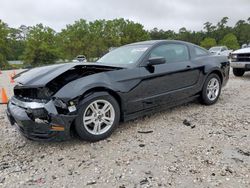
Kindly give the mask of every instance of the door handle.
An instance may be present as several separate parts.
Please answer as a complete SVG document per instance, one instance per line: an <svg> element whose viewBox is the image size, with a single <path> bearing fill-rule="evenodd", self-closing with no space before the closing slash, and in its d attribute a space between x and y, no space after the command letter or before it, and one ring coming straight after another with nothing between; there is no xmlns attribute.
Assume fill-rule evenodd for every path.
<svg viewBox="0 0 250 188"><path fill-rule="evenodd" d="M191 69L191 67L192 66L188 65L187 64L186 69Z"/></svg>

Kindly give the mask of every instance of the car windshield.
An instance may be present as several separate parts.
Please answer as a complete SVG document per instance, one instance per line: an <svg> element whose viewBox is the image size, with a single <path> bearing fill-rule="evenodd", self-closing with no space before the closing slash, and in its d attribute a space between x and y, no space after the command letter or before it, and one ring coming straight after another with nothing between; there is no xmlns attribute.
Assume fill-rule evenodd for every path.
<svg viewBox="0 0 250 188"><path fill-rule="evenodd" d="M138 61L140 58L149 47L149 45L130 45L126 46L123 46L115 49L108 53L102 57L97 61L99 63L116 65L117 64L121 64L125 65L132 64Z"/></svg>
<svg viewBox="0 0 250 188"><path fill-rule="evenodd" d="M212 49L211 47L209 51L220 51L221 47L213 47Z"/></svg>

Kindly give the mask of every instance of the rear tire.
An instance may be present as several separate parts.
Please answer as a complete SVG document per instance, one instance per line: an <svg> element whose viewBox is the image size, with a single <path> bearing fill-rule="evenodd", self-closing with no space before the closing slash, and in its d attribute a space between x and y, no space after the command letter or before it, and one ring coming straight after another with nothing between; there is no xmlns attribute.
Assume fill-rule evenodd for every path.
<svg viewBox="0 0 250 188"><path fill-rule="evenodd" d="M240 77L244 75L245 71L244 69L237 68L233 68L233 74L238 77Z"/></svg>
<svg viewBox="0 0 250 188"><path fill-rule="evenodd" d="M210 74L207 78L203 86L201 97L202 103L206 105L212 105L216 103L220 95L221 91L221 81L220 77L216 74Z"/></svg>
<svg viewBox="0 0 250 188"><path fill-rule="evenodd" d="M87 141L94 142L105 139L106 138L110 136L115 129L119 123L120 119L120 108L115 98L107 94L108 95L103 95L96 97L93 98L90 96L91 99L86 101L79 110L78 115L75 122L75 127L76 131L80 138Z"/></svg>

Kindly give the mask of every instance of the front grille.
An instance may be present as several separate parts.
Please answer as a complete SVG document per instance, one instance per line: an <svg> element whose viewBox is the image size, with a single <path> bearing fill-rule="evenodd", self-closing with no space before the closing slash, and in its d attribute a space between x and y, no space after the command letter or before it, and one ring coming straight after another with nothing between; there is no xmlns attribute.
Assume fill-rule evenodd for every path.
<svg viewBox="0 0 250 188"><path fill-rule="evenodd" d="M35 100L40 99L46 100L50 100L53 93L47 87L35 88L28 88L17 86L15 86L14 91L14 93L15 97L24 99L26 98Z"/></svg>
<svg viewBox="0 0 250 188"><path fill-rule="evenodd" d="M250 53L245 53L247 54L237 54L237 59L234 59L234 61L241 62L250 62Z"/></svg>

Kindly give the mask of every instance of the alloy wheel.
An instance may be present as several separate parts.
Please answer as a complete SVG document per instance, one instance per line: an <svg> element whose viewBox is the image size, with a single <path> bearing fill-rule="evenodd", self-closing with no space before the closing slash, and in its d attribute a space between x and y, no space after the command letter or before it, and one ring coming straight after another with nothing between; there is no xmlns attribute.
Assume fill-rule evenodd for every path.
<svg viewBox="0 0 250 188"><path fill-rule="evenodd" d="M96 100L89 104L84 113L83 118L83 124L87 131L92 134L95 135L100 135L105 133L111 128L113 123L115 119L115 112L114 108L111 103L105 100Z"/></svg>
<svg viewBox="0 0 250 188"><path fill-rule="evenodd" d="M213 101L218 97L220 89L220 85L218 79L214 78L213 78L208 82L207 89L207 96L210 101Z"/></svg>

